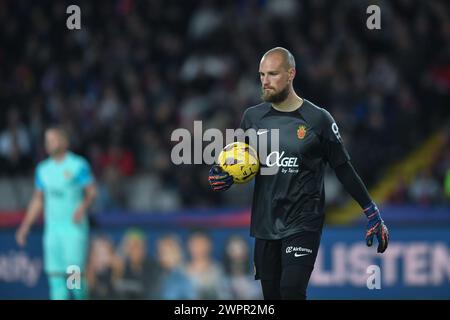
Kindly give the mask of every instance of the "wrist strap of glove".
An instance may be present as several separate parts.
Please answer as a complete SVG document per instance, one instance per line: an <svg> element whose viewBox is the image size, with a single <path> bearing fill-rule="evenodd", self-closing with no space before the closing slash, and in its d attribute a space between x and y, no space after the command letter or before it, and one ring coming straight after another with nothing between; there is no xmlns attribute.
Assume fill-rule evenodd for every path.
<svg viewBox="0 0 450 320"><path fill-rule="evenodd" d="M368 220L381 220L381 218L379 210L377 206L374 202L372 202L363 209L364 210L364 214L365 214Z"/></svg>

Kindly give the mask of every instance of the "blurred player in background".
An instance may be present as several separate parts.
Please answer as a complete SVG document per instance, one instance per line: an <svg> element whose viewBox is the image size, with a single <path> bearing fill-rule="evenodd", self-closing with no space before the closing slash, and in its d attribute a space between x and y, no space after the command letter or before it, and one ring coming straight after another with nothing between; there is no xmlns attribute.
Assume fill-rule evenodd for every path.
<svg viewBox="0 0 450 320"><path fill-rule="evenodd" d="M315 262L319 247L324 220L324 174L326 162L332 167L341 183L362 208L368 219L366 234L366 244L372 246L374 235L378 241L378 252L383 253L388 245L388 231L376 205L372 200L364 184L350 162L350 157L344 146L336 124L329 112L298 96L292 87L296 73L294 57L288 50L278 47L268 51L261 59L259 71L262 88L262 98L264 102L245 111L240 125L244 131L252 128L256 130L258 135L264 135L270 138L270 129L279 129L279 150L269 150L269 155L275 155L262 164L267 166L269 160L280 168L275 174L256 176L251 219L251 236L256 238L254 256L256 273L255 278L261 280L264 299L306 299L306 290ZM209 179L212 190L225 191L234 183L232 177L215 164L210 171Z"/></svg>
<svg viewBox="0 0 450 320"><path fill-rule="evenodd" d="M44 212L44 234L43 241L45 270L48 277L51 299L70 299L70 294L66 281L67 276L66 271L69 266L74 265L79 267L81 271L81 284L80 289L71 289L75 299L85 299L87 294L85 278L85 266L87 257L89 228L87 212L96 195L96 189L89 164L84 158L69 151L69 139L67 134L62 128L48 128L45 133L45 148L50 157L38 164L35 175L35 190L24 219L16 233L16 241L20 246L24 246L30 229L43 210Z"/></svg>

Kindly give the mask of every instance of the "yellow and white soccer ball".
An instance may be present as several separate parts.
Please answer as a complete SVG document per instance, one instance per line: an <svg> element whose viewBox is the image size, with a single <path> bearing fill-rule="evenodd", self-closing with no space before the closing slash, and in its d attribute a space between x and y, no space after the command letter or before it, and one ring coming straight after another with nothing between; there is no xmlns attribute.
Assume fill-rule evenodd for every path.
<svg viewBox="0 0 450 320"><path fill-rule="evenodd" d="M218 164L221 168L232 176L234 183L241 184L249 182L257 173L260 166L256 150L249 145L243 142L236 142L226 145L218 156Z"/></svg>

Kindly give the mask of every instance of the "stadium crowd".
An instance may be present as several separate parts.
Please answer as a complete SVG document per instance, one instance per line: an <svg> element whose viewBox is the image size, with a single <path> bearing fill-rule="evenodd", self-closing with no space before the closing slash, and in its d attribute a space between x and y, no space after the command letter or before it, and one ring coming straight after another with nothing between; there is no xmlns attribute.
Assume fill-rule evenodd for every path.
<svg viewBox="0 0 450 320"><path fill-rule="evenodd" d="M368 1L315 1L275 0L140 1L128 0L106 1L71 1L81 7L81 30L67 30L66 2L14 0L0 2L0 77L0 141L1 175L5 177L32 176L35 164L45 156L42 142L43 130L50 124L61 124L71 133L73 150L87 157L99 182L100 194L96 209L170 210L185 207L249 204L248 193L211 194L207 185L207 165L173 165L170 158L172 146L171 133L176 128L192 128L193 120L203 120L203 128L236 128L246 107L259 103L260 89L258 74L259 59L266 50L279 45L291 50L297 61L296 87L302 96L329 110L336 120L355 167L367 185L372 186L390 164L401 159L442 126L449 125L450 51L450 26L449 7L446 1L401 0L392 2L382 1L381 30L368 30L366 25ZM446 176L447 198L450 198L450 159L447 151L430 170L422 172L411 185L401 186L391 201L439 202L444 199L444 181ZM177 246L169 237L160 247Z"/></svg>
<svg viewBox="0 0 450 320"><path fill-rule="evenodd" d="M239 235L230 235L225 245L223 255L217 258L212 255L212 241L207 233L200 230L193 232L189 235L185 249L180 238L175 234L166 234L155 240L155 254L149 256L148 252L146 235L138 229L131 229L126 231L117 247L107 235L96 235L92 240L87 275L89 294L89 298L97 300L108 299L209 299L261 299L259 283L254 279L249 247L247 241Z"/></svg>

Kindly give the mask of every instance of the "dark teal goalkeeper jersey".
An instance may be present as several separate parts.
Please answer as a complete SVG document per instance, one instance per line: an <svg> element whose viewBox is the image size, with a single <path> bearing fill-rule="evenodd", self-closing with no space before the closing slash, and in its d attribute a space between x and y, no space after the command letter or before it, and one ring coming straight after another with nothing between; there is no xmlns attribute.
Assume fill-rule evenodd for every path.
<svg viewBox="0 0 450 320"><path fill-rule="evenodd" d="M292 112L281 112L274 109L270 103L263 103L247 109L244 113L241 123L241 129L246 130L253 127L257 132L257 142L255 146L260 157L261 167L256 177L252 208L251 227L250 231L251 236L262 239L281 239L302 231L322 232L324 220L324 171L327 163L334 168L351 160L339 134L337 125L328 111L305 100L300 108ZM273 129L279 129L279 148L271 147L271 141L274 134ZM267 150L261 157L262 141L267 138ZM262 172L272 170L268 175Z"/></svg>

